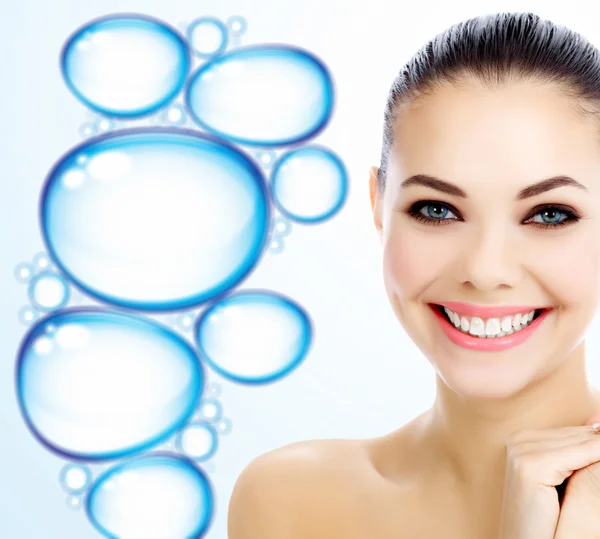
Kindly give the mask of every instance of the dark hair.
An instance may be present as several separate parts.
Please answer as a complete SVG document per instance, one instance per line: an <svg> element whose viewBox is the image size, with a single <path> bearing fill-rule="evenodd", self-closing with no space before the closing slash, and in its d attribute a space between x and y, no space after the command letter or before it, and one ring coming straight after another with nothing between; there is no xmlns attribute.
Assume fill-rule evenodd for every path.
<svg viewBox="0 0 600 539"><path fill-rule="evenodd" d="M415 105L420 98L430 94L446 82L460 88L462 77L474 77L488 89L493 89L513 80L529 80L545 83L555 83L559 91L571 98L574 111L584 117L600 115L600 54L597 48L576 32L531 13L502 13L474 17L456 24L436 36L422 47L402 69L392 84L385 107L383 141L378 181L381 191L385 189L387 164L390 150L394 143L394 131L398 112L401 106ZM590 109L584 108L584 102L591 105Z"/></svg>

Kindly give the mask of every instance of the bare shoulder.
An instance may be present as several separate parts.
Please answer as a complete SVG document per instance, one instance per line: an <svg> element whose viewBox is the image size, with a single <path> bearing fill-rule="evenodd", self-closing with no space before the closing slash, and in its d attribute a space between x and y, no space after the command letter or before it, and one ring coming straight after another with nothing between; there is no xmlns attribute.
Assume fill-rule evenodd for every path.
<svg viewBox="0 0 600 539"><path fill-rule="evenodd" d="M265 453L254 459L243 471L237 480L229 503L228 516L228 539L295 539L313 537L316 529L322 536L332 517L348 505L348 498L361 489L360 484L366 481L371 469L369 456L364 442L360 440L317 440L294 443Z"/></svg>

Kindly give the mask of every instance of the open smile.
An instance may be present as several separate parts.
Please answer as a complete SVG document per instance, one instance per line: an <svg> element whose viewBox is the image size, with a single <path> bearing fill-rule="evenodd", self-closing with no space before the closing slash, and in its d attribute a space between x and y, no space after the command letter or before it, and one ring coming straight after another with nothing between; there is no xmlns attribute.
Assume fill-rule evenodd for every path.
<svg viewBox="0 0 600 539"><path fill-rule="evenodd" d="M515 314L509 314L506 309L480 309L470 309L481 316L468 316L452 310L447 306L461 305L465 304L449 304L445 306L437 304L429 304L443 331L452 342L464 348L481 351L501 351L519 345L529 338L554 309L548 307L538 308L524 308L519 312L511 311ZM500 316L487 318L483 318L485 311L493 314L497 312Z"/></svg>

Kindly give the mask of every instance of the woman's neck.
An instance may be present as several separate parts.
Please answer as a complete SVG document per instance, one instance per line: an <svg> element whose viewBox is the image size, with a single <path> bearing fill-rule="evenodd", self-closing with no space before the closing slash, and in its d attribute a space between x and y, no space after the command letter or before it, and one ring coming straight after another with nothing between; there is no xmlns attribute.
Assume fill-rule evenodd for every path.
<svg viewBox="0 0 600 539"><path fill-rule="evenodd" d="M587 419L600 408L600 392L589 384L586 375L584 345L583 341L561 365L535 384L529 384L524 390L503 399L468 398L450 389L437 375L437 390L435 402L431 409L423 415L420 429L421 447L428 447L423 457L429 460L434 468L449 475L458 486L476 493L482 485L489 485L490 475L497 474L497 481L503 480L506 455L505 444L509 434L522 429L545 429L584 424Z"/></svg>

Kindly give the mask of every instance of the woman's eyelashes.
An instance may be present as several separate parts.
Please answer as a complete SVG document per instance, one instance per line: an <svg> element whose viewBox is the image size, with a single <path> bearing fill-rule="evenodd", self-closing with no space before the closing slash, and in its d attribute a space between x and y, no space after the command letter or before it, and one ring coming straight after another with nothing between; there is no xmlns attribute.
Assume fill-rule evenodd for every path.
<svg viewBox="0 0 600 539"><path fill-rule="evenodd" d="M582 217L573 209L560 204L543 204L532 209L522 222L522 224L533 227L546 229L562 227L578 222ZM464 221L458 211L451 205L440 201L430 200L421 200L412 205L404 212L411 218L424 224L435 226L451 224L454 221Z"/></svg>

